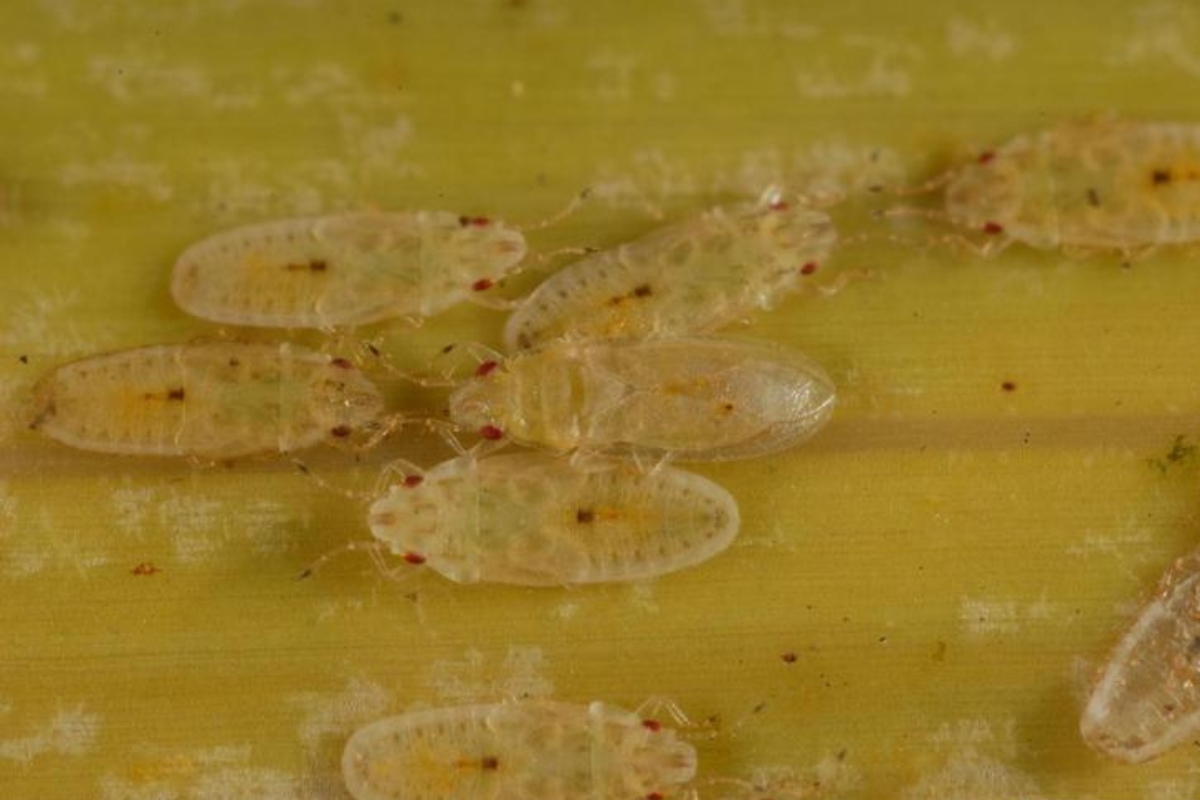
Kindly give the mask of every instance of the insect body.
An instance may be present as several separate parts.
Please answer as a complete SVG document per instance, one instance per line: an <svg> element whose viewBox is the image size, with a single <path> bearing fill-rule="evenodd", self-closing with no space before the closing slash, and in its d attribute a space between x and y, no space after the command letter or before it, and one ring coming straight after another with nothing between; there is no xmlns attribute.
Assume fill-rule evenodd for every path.
<svg viewBox="0 0 1200 800"><path fill-rule="evenodd" d="M757 308L769 308L828 257L837 235L827 215L819 211L783 203L769 196L759 203L712 209L701 216L661 229L641 239L590 255L553 275L527 297L509 319L504 334L509 351L533 347L569 334L585 337L641 337L706 332L739 319Z"/></svg>
<svg viewBox="0 0 1200 800"><path fill-rule="evenodd" d="M710 338L695 337L673 339L561 341L515 356L497 369L480 369L476 377L452 391L449 411L454 422L494 437L502 432L514 440L562 451L577 449L669 455L688 460L723 460L753 457L784 449L811 436L830 416L834 403L834 387L821 369L801 354L768 344Z"/></svg>
<svg viewBox="0 0 1200 800"><path fill-rule="evenodd" d="M1150 245L1183 243L1200 240L1200 127L1180 124L1144 123L1103 119L1065 125L1039 133L1019 137L954 174L946 189L946 209L952 220L972 229L1007 236L1038 248L1066 246L1124 249Z"/></svg>
<svg viewBox="0 0 1200 800"><path fill-rule="evenodd" d="M739 518L736 501L725 489L700 476L667 466L646 475L628 462L605 461L574 469L559 459L538 452L479 459L467 457L449 460L427 473L419 483L401 482L371 506L369 520L373 535L411 562L426 564L453 581L468 583L483 581L542 586L644 579L697 564L726 548L738 534Z"/></svg>
<svg viewBox="0 0 1200 800"><path fill-rule="evenodd" d="M357 731L347 743L342 762L345 784L356 800L462 800L469 797L496 800L642 800L649 797L660 797L694 778L697 757L693 748L655 720L645 720L630 712L595 702L588 706L549 701L518 702L433 709L380 720Z"/></svg>
<svg viewBox="0 0 1200 800"><path fill-rule="evenodd" d="M397 316L428 317L490 286L523 259L527 250L522 234L485 218L426 211L394 213L347 213L321 217L287 219L232 229L202 240L187 249L176 262L171 289L176 302L189 313L215 321L239 325L302 328L362 325Z"/></svg>
<svg viewBox="0 0 1200 800"><path fill-rule="evenodd" d="M34 388L34 419L30 426L59 441L78 448L118 454L185 455L217 459L269 452L289 452L321 442L345 439L374 424L383 412L383 401L375 386L349 363L289 344L205 343L151 346L93 356L61 366L45 375Z"/></svg>
<svg viewBox="0 0 1200 800"><path fill-rule="evenodd" d="M1156 597L1143 609L1132 628L1117 645L1088 700L1080 724L1082 736L1090 746L1119 761L1140 762L1150 760L1200 734L1200 549L1178 560L1161 580Z"/></svg>

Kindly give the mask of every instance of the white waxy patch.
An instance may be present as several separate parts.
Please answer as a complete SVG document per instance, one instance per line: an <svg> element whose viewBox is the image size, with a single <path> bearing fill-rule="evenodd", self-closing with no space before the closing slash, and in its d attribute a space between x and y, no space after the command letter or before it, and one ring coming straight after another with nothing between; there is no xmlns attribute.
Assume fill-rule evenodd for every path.
<svg viewBox="0 0 1200 800"><path fill-rule="evenodd" d="M174 268L171 291L180 308L198 317L235 325L298 328L320 328L361 325L396 317L429 317L485 289L514 268L526 255L525 237L517 231L483 217L465 217L447 212L421 212L355 213L281 220L227 230L194 244L179 257Z"/></svg>
<svg viewBox="0 0 1200 800"><path fill-rule="evenodd" d="M53 369L34 386L32 427L67 445L82 449L116 454L196 457L218 459L303 449L323 441L343 441L377 425L385 409L378 389L348 362L293 345L214 342L143 347L93 356Z"/></svg>
<svg viewBox="0 0 1200 800"><path fill-rule="evenodd" d="M515 441L561 451L576 450L670 456L684 460L727 460L756 457L782 450L809 438L830 418L836 396L830 379L815 363L797 352L771 344L714 338L689 337L667 339L563 340L517 355L503 363L485 362L474 377L455 389L450 396L450 416L457 425L478 430L487 438L508 437Z"/></svg>
<svg viewBox="0 0 1200 800"><path fill-rule="evenodd" d="M1038 248L1075 247L1125 249L1200 241L1200 125L1130 122L1106 118L1063 125L1037 134L1020 136L958 171L948 183L944 202L951 220L970 229L1007 237Z"/></svg>
<svg viewBox="0 0 1200 800"><path fill-rule="evenodd" d="M1116 647L1102 671L1082 714L1080 727L1083 738L1093 748L1118 761L1134 763L1148 761L1200 735L1200 549L1178 559L1161 580L1156 596L1141 612L1132 627Z"/></svg>
<svg viewBox="0 0 1200 800"><path fill-rule="evenodd" d="M347 743L341 764L347 788L356 800L460 800L465 797L495 800L642 800L653 795L663 796L693 779L696 767L695 749L678 739L674 731L624 710L596 702L586 705L547 701L525 701L488 705L457 706L410 713L378 721L357 731Z"/></svg>
<svg viewBox="0 0 1200 800"><path fill-rule="evenodd" d="M509 319L504 334L509 351L533 347L568 335L580 337L638 337L675 335L711 331L747 316L757 309L769 309L828 258L838 237L827 215L819 211L783 202L768 194L760 203L715 208L701 215L658 230L638 240L587 256L550 277L525 299Z"/></svg>
<svg viewBox="0 0 1200 800"><path fill-rule="evenodd" d="M369 524L374 535L411 563L422 563L459 583L492 582L533 586L554 586L650 578L701 563L728 547L739 531L737 502L725 489L698 475L666 466L646 474L629 462L597 459L573 469L562 459L541 453L524 453L480 459L465 457L447 461L425 474L419 483L411 475L370 506Z"/></svg>

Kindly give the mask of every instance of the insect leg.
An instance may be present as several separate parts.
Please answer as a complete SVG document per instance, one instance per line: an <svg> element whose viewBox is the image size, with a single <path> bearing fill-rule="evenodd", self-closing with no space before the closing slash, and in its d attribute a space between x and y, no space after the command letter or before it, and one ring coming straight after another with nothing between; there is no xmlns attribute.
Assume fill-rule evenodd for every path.
<svg viewBox="0 0 1200 800"><path fill-rule="evenodd" d="M325 553L319 557L307 567L297 576L298 580L306 579L322 568L330 560L345 553L364 551L368 553L381 571L386 572L389 568L383 561L382 552L386 546L383 542L374 540L370 541L353 541Z"/></svg>

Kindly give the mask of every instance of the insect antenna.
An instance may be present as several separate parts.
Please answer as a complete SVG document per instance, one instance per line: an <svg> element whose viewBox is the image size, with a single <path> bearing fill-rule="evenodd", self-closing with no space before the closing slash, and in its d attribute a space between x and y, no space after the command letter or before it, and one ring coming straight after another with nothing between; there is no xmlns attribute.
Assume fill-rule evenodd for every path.
<svg viewBox="0 0 1200 800"><path fill-rule="evenodd" d="M590 198L592 189L587 187L574 197L562 208L550 216L538 221L521 225L512 224L512 227L519 232L524 233L546 229L558 223L576 212L582 204Z"/></svg>
<svg viewBox="0 0 1200 800"><path fill-rule="evenodd" d="M371 494L342 487L334 484L317 474L303 461L293 458L292 462L299 472L323 490L353 501L364 503L370 503L374 498Z"/></svg>

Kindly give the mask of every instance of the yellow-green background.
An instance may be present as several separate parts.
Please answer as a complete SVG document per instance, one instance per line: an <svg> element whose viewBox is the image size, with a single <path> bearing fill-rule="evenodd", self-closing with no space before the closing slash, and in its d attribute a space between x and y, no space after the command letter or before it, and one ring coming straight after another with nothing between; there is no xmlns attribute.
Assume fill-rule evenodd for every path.
<svg viewBox="0 0 1200 800"><path fill-rule="evenodd" d="M1188 2L765 2L761 0L364 2L325 0L21 0L0 11L0 797L119 800L343 798L338 763L344 738L363 722L414 707L532 695L632 705L667 695L698 720L720 715L719 735L698 738L704 775L749 778L762 769L791 770L798 796L882 798L1178 798L1200 796L1200 754L1193 745L1140 768L1110 765L1079 742L1077 714L1092 673L1165 567L1197 541L1200 422L1200 275L1195 248L1158 252L1123 267L1120 257L1072 258L1016 246L990 261L927 239L946 233L935 226L872 222L865 185L916 183L1008 136L1106 110L1137 119L1195 121L1200 80L1200 15ZM833 297L797 294L736 332L800 347L826 366L841 390L835 421L808 446L768 459L695 468L729 487L741 502L743 529L735 548L699 568L642 585L547 590L453 585L430 573L391 584L363 556L343 555L306 582L295 576L322 553L367 536L361 505L318 490L285 463L264 459L210 467L77 453L22 429L21 408L33 379L51 366L95 351L188 339L214 330L173 307L167 289L172 258L190 242L225 227L274 217L358 208L438 208L533 222L592 185L595 199L568 221L532 237L535 248L614 244L654 228L651 207L674 219L775 182L853 198L834 210L845 234L895 232L846 247L829 266L871 272ZM465 306L414 330L384 327L388 352L404 368L425 366L448 341L499 342L502 315ZM364 458L329 450L308 457L323 477L367 490L376 465L398 454L431 465L447 454L436 440L411 434ZM441 394L388 384L400 408L441 403ZM535 284L527 274L504 289L514 295ZM701 786L703 800L728 791Z"/></svg>

